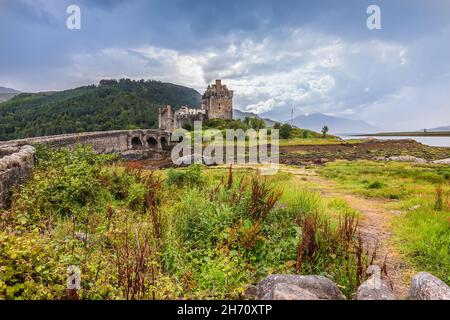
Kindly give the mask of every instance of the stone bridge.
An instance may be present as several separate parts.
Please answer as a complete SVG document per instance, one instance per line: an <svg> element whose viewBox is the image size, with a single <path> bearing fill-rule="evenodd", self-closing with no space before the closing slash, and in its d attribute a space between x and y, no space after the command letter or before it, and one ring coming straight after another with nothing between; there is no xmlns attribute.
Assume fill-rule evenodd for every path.
<svg viewBox="0 0 450 320"><path fill-rule="evenodd" d="M38 137L29 138L0 142L0 149L12 147L18 147L26 145L45 144L58 148L63 147L74 148L77 144L86 145L91 145L96 153L115 153L122 154L134 150L144 150L160 152L170 149L170 133L164 131L152 129L137 129L135 130L122 130L98 132L89 132Z"/></svg>
<svg viewBox="0 0 450 320"><path fill-rule="evenodd" d="M170 149L170 133L165 131L148 129L140 129L136 130L122 130L99 132L91 132L29 138L0 142L0 208L4 208L8 206L10 201L11 191L14 187L27 179L33 172L35 161L35 150L31 145L44 144L57 148L66 147L70 149L74 148L77 144L86 145L91 145L96 153L116 153L128 158L147 157L163 154Z"/></svg>

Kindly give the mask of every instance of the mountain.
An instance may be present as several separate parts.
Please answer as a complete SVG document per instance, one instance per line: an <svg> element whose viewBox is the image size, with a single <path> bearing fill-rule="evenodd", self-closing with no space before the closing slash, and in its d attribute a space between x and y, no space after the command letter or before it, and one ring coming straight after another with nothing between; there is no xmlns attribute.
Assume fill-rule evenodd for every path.
<svg viewBox="0 0 450 320"><path fill-rule="evenodd" d="M438 127L427 129L429 131L450 131L450 126L440 126L442 127Z"/></svg>
<svg viewBox="0 0 450 320"><path fill-rule="evenodd" d="M156 128L158 124L158 108L170 104L176 109L183 105L194 106L200 105L201 95L193 89L169 83L164 83L157 81L135 81L128 79L117 80L101 80L99 85L93 85L57 92L29 93L18 94L9 101L0 103L0 140L8 140L26 137L70 133L88 131L97 131L121 129L146 128Z"/></svg>
<svg viewBox="0 0 450 320"><path fill-rule="evenodd" d="M353 120L330 116L324 114L318 113L314 113L312 114L299 116L293 119L293 122L297 127L311 130L320 132L324 125L328 126L330 133L334 134L357 133L372 133L381 130L363 121L359 120Z"/></svg>
<svg viewBox="0 0 450 320"><path fill-rule="evenodd" d="M3 102L9 100L15 96L16 95L20 93L21 92L14 89L0 86L0 102Z"/></svg>
<svg viewBox="0 0 450 320"><path fill-rule="evenodd" d="M268 118L262 118L258 115L254 113L250 112L245 112L237 109L233 109L233 119L238 120L243 119L247 117L252 118L258 118L264 120L264 121L266 124L266 126L270 127L274 125L277 122Z"/></svg>
<svg viewBox="0 0 450 320"><path fill-rule="evenodd" d="M0 94L6 94L10 93L8 94L15 93L19 93L21 92L14 89L5 87L1 87L0 85Z"/></svg>

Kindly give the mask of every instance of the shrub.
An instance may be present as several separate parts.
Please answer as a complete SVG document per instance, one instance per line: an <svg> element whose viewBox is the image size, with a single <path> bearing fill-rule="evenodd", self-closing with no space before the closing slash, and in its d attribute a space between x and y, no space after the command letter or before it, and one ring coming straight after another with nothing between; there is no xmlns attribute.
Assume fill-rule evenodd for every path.
<svg viewBox="0 0 450 320"><path fill-rule="evenodd" d="M284 123L286 124L281 125L279 131L279 136L283 139L288 139L292 136L291 135L293 129L291 125Z"/></svg>
<svg viewBox="0 0 450 320"><path fill-rule="evenodd" d="M219 207L216 207L213 202L206 200L202 191L197 189L192 189L185 193L177 210L176 228L179 238L184 241L188 241L203 245L210 245L216 243L222 233L228 225L230 225L231 213L230 209L223 206Z"/></svg>
<svg viewBox="0 0 450 320"><path fill-rule="evenodd" d="M443 209L444 205L444 192L442 186L440 186L440 185L436 187L436 192L434 208L436 211L440 211Z"/></svg>
<svg viewBox="0 0 450 320"><path fill-rule="evenodd" d="M371 183L368 186L369 189L379 189L383 188L383 184L382 183L378 181L375 181Z"/></svg>
<svg viewBox="0 0 450 320"><path fill-rule="evenodd" d="M183 186L198 186L202 184L203 180L203 176L201 170L201 164L193 164L187 168L183 170L184 169L172 169L172 168L167 171L167 184L172 185L176 185L180 187Z"/></svg>
<svg viewBox="0 0 450 320"><path fill-rule="evenodd" d="M101 166L112 158L96 155L90 147L78 147L71 151L67 149L55 150L42 147L37 153L38 165L31 179L24 185L19 193L15 195L13 208L16 210L16 214L32 221L51 219L55 217L69 217L73 216L84 219L90 212L102 210L104 203L112 200L117 196L121 198L120 190L126 190L131 182L126 180L124 175L118 175L113 171L104 171ZM112 184L114 192L111 192L103 186ZM114 185L122 185L116 189Z"/></svg>
<svg viewBox="0 0 450 320"><path fill-rule="evenodd" d="M67 265L60 262L61 256L57 249L58 247L55 242L51 242L48 238L42 236L36 231L19 235L1 231L0 234L0 298L13 299L57 299L64 296L66 271Z"/></svg>

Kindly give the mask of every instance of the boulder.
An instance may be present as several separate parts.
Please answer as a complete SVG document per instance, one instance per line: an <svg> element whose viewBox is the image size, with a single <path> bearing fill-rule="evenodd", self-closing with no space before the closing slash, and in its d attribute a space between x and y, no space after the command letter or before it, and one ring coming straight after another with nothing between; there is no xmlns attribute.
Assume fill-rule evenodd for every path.
<svg viewBox="0 0 450 320"><path fill-rule="evenodd" d="M334 283L329 279L323 276L307 275L308 276L296 275L270 275L258 283L258 298L260 299L265 298L271 294L273 295L273 289L278 284L286 284L295 286L307 291L315 296L319 299L328 300L344 300L344 296L335 283ZM292 287L278 287L276 292L280 292L281 289L291 292ZM300 291L296 293L300 295Z"/></svg>
<svg viewBox="0 0 450 320"><path fill-rule="evenodd" d="M83 242L87 242L88 240L88 235L86 233L80 232L75 232L74 234L74 238L78 240Z"/></svg>
<svg viewBox="0 0 450 320"><path fill-rule="evenodd" d="M411 207L407 210L411 211L414 211L422 207L420 206L422 205L415 205Z"/></svg>
<svg viewBox="0 0 450 320"><path fill-rule="evenodd" d="M409 299L414 300L450 300L450 287L442 281L434 276L426 272L421 272L412 277L411 285L409 291Z"/></svg>
<svg viewBox="0 0 450 320"><path fill-rule="evenodd" d="M433 163L438 164L449 164L450 166L450 158L445 159L437 160L433 161Z"/></svg>
<svg viewBox="0 0 450 320"><path fill-rule="evenodd" d="M174 164L181 166L184 166L197 163L203 164L210 165L214 164L214 160L210 157L199 154L191 154L193 155L188 155L180 157L176 159L174 159Z"/></svg>
<svg viewBox="0 0 450 320"><path fill-rule="evenodd" d="M255 299L258 295L258 288L256 286L252 285L246 285L244 288L244 297L249 298Z"/></svg>
<svg viewBox="0 0 450 320"><path fill-rule="evenodd" d="M272 290L263 296L260 300L320 300L318 296L304 289L303 289L296 285L285 283L278 283L273 286Z"/></svg>
<svg viewBox="0 0 450 320"><path fill-rule="evenodd" d="M406 162L418 163L421 164L426 164L428 161L426 159L414 157L415 156L392 156L386 159L389 161Z"/></svg>
<svg viewBox="0 0 450 320"><path fill-rule="evenodd" d="M357 300L397 300L390 285L385 281L381 279L377 280L376 276L373 275L359 286L354 299Z"/></svg>
<svg viewBox="0 0 450 320"><path fill-rule="evenodd" d="M123 159L130 160L142 160L147 158L147 156L145 150L141 150L137 149L138 150L130 150L122 152L120 154Z"/></svg>

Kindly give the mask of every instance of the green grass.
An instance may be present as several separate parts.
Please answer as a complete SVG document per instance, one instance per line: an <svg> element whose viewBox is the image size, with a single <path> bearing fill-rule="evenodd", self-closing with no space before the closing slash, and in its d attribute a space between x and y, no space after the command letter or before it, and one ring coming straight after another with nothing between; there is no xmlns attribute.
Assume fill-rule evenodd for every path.
<svg viewBox="0 0 450 320"><path fill-rule="evenodd" d="M354 162L338 161L328 164L318 171L323 176L335 180L346 189L368 197L393 200L386 205L392 210L402 210L403 214L395 217L393 226L398 247L409 259L418 271L429 271L450 284L450 196L450 167L443 165L421 165L404 163L359 161ZM442 189L441 196L439 196L439 189ZM435 202L441 203L438 207Z"/></svg>

